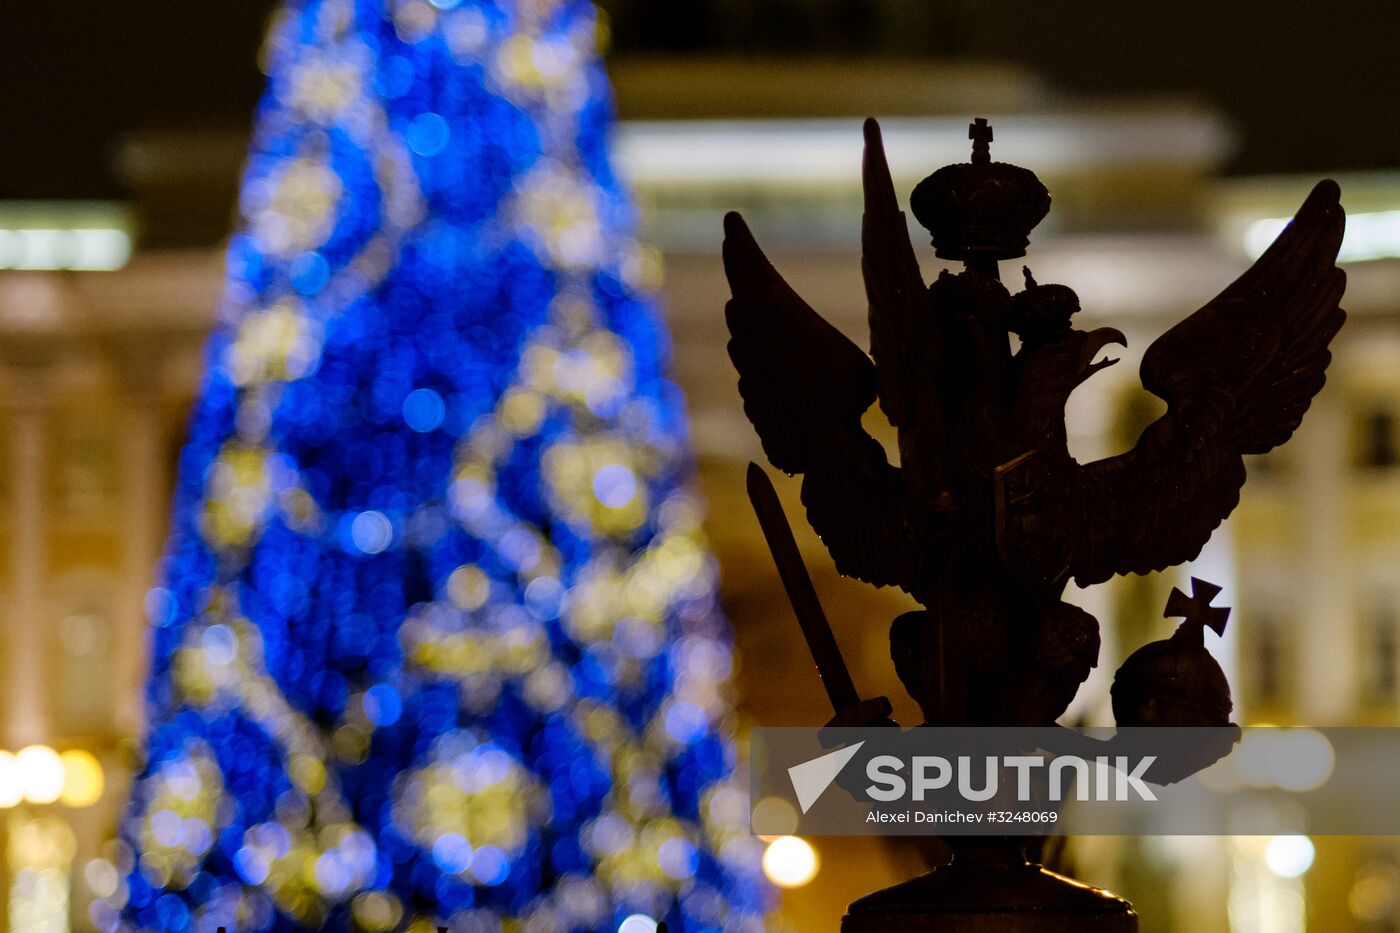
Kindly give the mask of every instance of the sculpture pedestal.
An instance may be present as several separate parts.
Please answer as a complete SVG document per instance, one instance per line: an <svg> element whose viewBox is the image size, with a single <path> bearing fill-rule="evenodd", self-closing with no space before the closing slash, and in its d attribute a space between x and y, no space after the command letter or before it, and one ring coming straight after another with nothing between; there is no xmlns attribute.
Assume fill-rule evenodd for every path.
<svg viewBox="0 0 1400 933"><path fill-rule="evenodd" d="M1128 901L1102 890L1062 876L1025 860L1022 847L983 839L978 847L970 839L956 842L954 861L918 878L865 896L851 904L841 926L842 933L1138 933L1137 915Z"/></svg>

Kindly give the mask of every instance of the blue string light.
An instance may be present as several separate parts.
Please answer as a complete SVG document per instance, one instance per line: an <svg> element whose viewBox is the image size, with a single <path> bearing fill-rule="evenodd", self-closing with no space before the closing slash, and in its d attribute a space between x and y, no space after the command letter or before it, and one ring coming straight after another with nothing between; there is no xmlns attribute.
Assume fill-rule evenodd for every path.
<svg viewBox="0 0 1400 933"><path fill-rule="evenodd" d="M264 52L269 79L239 200L244 222L230 245L226 299L180 469L171 540L149 605L154 645L145 758L122 833L125 885L91 913L102 931L326 930L607 930L664 919L677 931L760 930L767 903L723 699L733 660L688 479L679 395L665 377L666 335L644 294L649 259L631 238L632 210L605 156L610 107L592 6L579 0L304 0L283 6Z"/></svg>

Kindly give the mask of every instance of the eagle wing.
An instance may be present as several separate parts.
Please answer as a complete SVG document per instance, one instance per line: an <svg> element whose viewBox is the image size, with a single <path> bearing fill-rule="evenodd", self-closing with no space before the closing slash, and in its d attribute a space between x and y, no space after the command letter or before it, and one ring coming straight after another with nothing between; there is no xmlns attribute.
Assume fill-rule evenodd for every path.
<svg viewBox="0 0 1400 933"><path fill-rule="evenodd" d="M889 464L882 445L862 429L861 416L877 399L877 378L874 364L862 351L802 300L766 259L740 216L732 212L725 218L724 265L733 296L725 308L730 335L729 354L738 372L745 413L756 428L769 461L788 474L803 474L802 498L810 523L827 546L840 572L876 585L912 586L915 563L913 543L905 522L899 470Z"/></svg>
<svg viewBox="0 0 1400 933"><path fill-rule="evenodd" d="M902 465L916 464L916 469L904 472L907 490L917 501L922 490L937 487L943 470L940 456L943 427L937 382L939 339L928 293L909 237L907 221L898 204L877 120L866 120L863 177L865 207L862 223L862 267L868 301L872 356L875 361L880 404L890 423L898 429Z"/></svg>
<svg viewBox="0 0 1400 933"><path fill-rule="evenodd" d="M926 288L909 236L904 213L899 209L878 123L872 118L865 122L866 145L863 168L865 210L862 221L862 264L868 301L871 336L871 354L876 361L881 406L894 427L905 427L914 418L921 399L913 382L922 374L936 371L935 361L929 358L936 337Z"/></svg>
<svg viewBox="0 0 1400 933"><path fill-rule="evenodd" d="M1104 581L1115 574L1153 572L1196 557L1212 533L1236 506L1245 477L1244 454L1262 454L1285 442L1296 431L1312 399L1324 385L1330 342L1346 319L1340 305L1346 274L1335 265L1345 225L1337 184L1329 180L1317 184L1291 223L1253 266L1212 301L1162 335L1146 352L1140 369L1143 386L1169 404L1165 414L1146 428L1132 451L1075 468L1070 493L1059 500L1068 511L1059 520L1071 535L1070 571L1081 586Z"/></svg>

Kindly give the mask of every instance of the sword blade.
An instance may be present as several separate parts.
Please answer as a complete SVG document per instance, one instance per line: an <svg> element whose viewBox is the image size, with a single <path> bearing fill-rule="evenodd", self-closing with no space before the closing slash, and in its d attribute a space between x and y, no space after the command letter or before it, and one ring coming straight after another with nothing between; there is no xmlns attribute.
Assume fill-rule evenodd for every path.
<svg viewBox="0 0 1400 933"><path fill-rule="evenodd" d="M748 493L781 579L831 703L838 714L857 706L860 700L799 551L784 510L769 477L757 464L750 462L747 475Z"/></svg>

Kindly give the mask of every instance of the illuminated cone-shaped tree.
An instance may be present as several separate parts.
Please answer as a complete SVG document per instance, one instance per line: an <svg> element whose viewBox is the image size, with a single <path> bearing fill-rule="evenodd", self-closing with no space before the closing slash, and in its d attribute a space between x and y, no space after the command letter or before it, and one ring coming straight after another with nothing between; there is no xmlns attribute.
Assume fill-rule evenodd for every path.
<svg viewBox="0 0 1400 933"><path fill-rule="evenodd" d="M713 605L713 566L699 537L697 507L682 488L687 466L680 398L664 377L665 334L638 286L647 265L629 236L633 214L606 157L610 109L592 6L576 0L308 0L283 8L264 54L269 80L240 197L244 226L231 242L226 302L181 464L172 536L151 605L154 645L144 763L123 830L126 883L92 918L104 930L396 930L643 931L665 919L673 931L760 929L764 896L727 728L723 686L732 662L725 628Z"/></svg>

